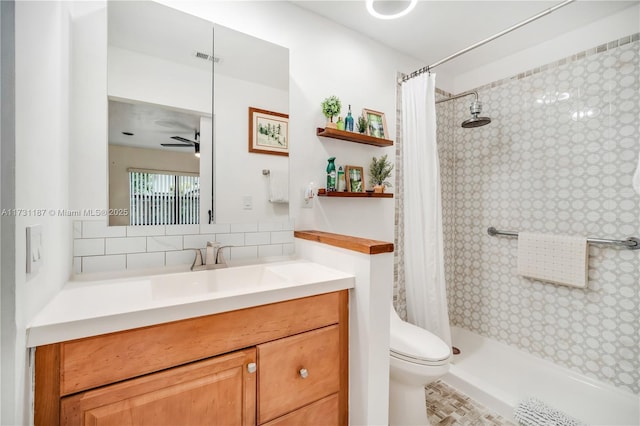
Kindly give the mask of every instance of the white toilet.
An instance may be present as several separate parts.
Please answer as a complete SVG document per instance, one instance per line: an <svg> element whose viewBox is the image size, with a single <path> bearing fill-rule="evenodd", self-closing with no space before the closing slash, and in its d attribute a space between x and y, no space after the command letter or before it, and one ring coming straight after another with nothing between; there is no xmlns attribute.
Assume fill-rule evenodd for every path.
<svg viewBox="0 0 640 426"><path fill-rule="evenodd" d="M390 378L389 401L389 424L393 426L428 425L425 398L425 386L441 377L448 371L451 354L450 347L438 337L426 330L401 320L392 305L391 307L390 340Z"/></svg>

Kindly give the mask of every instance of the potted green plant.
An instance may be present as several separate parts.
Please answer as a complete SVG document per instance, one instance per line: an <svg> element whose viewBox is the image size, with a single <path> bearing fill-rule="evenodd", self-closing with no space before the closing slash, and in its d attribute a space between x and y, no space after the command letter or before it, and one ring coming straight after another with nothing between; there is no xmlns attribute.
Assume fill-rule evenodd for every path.
<svg viewBox="0 0 640 426"><path fill-rule="evenodd" d="M326 127L331 128L336 128L336 124L333 121L333 117L338 115L341 110L341 102L337 96L330 96L324 100L321 104L322 108L322 112L329 121L327 122Z"/></svg>
<svg viewBox="0 0 640 426"><path fill-rule="evenodd" d="M391 175L394 165L387 160L387 156L386 154L377 159L373 157L369 168L370 182L373 185L374 193L383 193L386 187L393 186L386 179Z"/></svg>
<svg viewBox="0 0 640 426"><path fill-rule="evenodd" d="M360 115L357 120L356 126L359 133L364 134L366 133L367 128L368 124L368 120L362 115Z"/></svg>

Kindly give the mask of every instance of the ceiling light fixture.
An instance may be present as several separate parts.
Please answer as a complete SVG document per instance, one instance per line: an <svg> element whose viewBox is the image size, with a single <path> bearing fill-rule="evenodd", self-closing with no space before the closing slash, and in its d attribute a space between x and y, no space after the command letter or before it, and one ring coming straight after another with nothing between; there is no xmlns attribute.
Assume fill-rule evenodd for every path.
<svg viewBox="0 0 640 426"><path fill-rule="evenodd" d="M396 19L406 15L412 11L416 5L418 0L410 0L400 1L396 0L392 1L374 0L367 0L366 5L368 12L373 16L379 19L383 19L387 20ZM402 6L407 4L404 9L398 10L398 6ZM377 2L378 8L374 7L374 3Z"/></svg>
<svg viewBox="0 0 640 426"><path fill-rule="evenodd" d="M196 157L200 158L200 144L196 142L194 143L195 155Z"/></svg>

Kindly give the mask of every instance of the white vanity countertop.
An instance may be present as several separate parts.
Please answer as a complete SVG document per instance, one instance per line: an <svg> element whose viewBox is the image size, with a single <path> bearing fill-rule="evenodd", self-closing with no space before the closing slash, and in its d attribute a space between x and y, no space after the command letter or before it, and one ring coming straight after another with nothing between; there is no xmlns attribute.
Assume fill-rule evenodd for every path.
<svg viewBox="0 0 640 426"><path fill-rule="evenodd" d="M355 276L311 262L299 260L209 270L94 281L69 281L61 290L37 315L27 329L27 346L32 347L184 319L213 314L352 288L355 286Z"/></svg>

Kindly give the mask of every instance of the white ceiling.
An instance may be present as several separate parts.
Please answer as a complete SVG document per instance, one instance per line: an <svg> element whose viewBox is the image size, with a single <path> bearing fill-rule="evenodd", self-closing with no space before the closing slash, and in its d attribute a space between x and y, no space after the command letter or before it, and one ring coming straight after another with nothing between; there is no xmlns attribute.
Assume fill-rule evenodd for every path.
<svg viewBox="0 0 640 426"><path fill-rule="evenodd" d="M432 64L454 53L500 32L557 4L562 1L434 1L420 0L413 11L408 15L395 20L380 20L367 13L364 0L356 1L291 1L296 5L325 17L418 60L425 66ZM473 51L465 54L437 68L439 72L458 75L469 71L566 33L634 5L638 5L639 1L602 1L578 0Z"/></svg>
<svg viewBox="0 0 640 426"><path fill-rule="evenodd" d="M200 116L195 114L183 112L152 104L134 103L109 100L109 144L151 149L159 149L180 152L194 152L194 145L184 144L184 148L180 147L162 147L161 143L181 144L176 140L170 138L173 136L178 136L194 141L195 134L200 129ZM121 132L133 133L133 135L125 135Z"/></svg>

